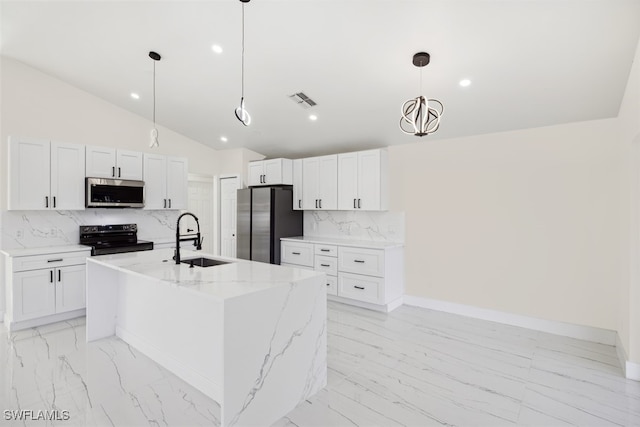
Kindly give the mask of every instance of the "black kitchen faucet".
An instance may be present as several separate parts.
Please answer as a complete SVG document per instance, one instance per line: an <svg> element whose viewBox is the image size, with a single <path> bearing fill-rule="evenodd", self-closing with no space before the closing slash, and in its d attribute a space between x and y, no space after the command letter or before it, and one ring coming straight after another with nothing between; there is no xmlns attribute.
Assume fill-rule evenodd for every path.
<svg viewBox="0 0 640 427"><path fill-rule="evenodd" d="M185 241L193 241L197 251L202 249L202 241L201 237L199 221L197 217L193 214L189 212L185 212L178 217L176 227L176 246L174 258L177 265L179 265L181 261L180 256L180 242ZM180 235L180 221L183 217L188 215L195 219L197 227L197 234L187 234L183 236ZM187 229L187 233L192 232L192 229Z"/></svg>

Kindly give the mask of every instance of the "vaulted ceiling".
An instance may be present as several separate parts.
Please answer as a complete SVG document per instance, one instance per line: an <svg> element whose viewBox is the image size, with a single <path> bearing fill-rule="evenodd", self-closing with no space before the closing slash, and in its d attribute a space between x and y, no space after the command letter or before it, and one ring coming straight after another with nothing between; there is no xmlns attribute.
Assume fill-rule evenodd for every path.
<svg viewBox="0 0 640 427"><path fill-rule="evenodd" d="M157 120L161 124L215 149L245 147L270 156L298 157L407 143L437 143L447 138L543 126L617 116L640 33L640 0L254 0L245 4L245 100L254 121L246 128L233 115L241 96L241 2L237 0L201 1L139 1L1 1L1 54L23 62L141 116L152 119L152 62L147 53L152 50L163 55L157 66ZM422 139L399 132L400 104L420 94L421 78L423 95L441 100L446 105L439 131ZM412 55L420 50L431 53L431 64L420 70L411 64ZM306 110L288 98L301 90L318 104ZM468 88L458 85L465 78L472 81ZM223 53L212 52L213 44L221 46ZM140 95L138 101L130 97L132 91Z"/></svg>

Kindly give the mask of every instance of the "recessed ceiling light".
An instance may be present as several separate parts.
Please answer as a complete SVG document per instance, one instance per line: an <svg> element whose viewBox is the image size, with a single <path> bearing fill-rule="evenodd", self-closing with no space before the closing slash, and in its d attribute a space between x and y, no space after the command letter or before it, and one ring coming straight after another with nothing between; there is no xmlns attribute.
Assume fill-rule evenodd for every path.
<svg viewBox="0 0 640 427"><path fill-rule="evenodd" d="M221 46L217 45L213 44L215 45L212 45L212 49L215 53L220 54L224 51L223 50Z"/></svg>
<svg viewBox="0 0 640 427"><path fill-rule="evenodd" d="M220 138L220 142L221 141L224 143L228 142L228 138L224 136L221 136Z"/></svg>
<svg viewBox="0 0 640 427"><path fill-rule="evenodd" d="M465 87L469 86L471 84L471 80L467 79L462 79L459 83L460 86Z"/></svg>
<svg viewBox="0 0 640 427"><path fill-rule="evenodd" d="M139 94L133 92L130 94L131 98L138 100L140 98Z"/></svg>
<svg viewBox="0 0 640 427"><path fill-rule="evenodd" d="M312 114L312 115L309 116L309 119L313 121L316 121L318 117L317 116Z"/></svg>

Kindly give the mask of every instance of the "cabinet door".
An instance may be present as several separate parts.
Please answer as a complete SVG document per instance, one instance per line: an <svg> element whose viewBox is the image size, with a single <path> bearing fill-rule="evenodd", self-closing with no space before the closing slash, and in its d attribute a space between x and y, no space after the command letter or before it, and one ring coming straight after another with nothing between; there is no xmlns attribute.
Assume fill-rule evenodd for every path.
<svg viewBox="0 0 640 427"><path fill-rule="evenodd" d="M50 206L55 209L64 210L81 210L85 208L85 147L82 145L52 142L51 145L51 201Z"/></svg>
<svg viewBox="0 0 640 427"><path fill-rule="evenodd" d="M264 169L264 165L263 161L255 161L249 163L248 168L248 186L255 186L266 185L263 181Z"/></svg>
<svg viewBox="0 0 640 427"><path fill-rule="evenodd" d="M320 162L318 157L312 157L303 159L303 206L305 210L314 210L318 208L319 192L319 184Z"/></svg>
<svg viewBox="0 0 640 427"><path fill-rule="evenodd" d="M11 137L9 142L8 155L8 175L9 183L8 210L43 210L51 207L50 190L50 141L18 137Z"/></svg>
<svg viewBox="0 0 640 427"><path fill-rule="evenodd" d="M297 159L293 161L293 210L301 210L304 208L303 205L303 159Z"/></svg>
<svg viewBox="0 0 640 427"><path fill-rule="evenodd" d="M263 183L267 185L284 184L283 179L283 172L282 167L283 163L282 159L272 159L263 161L264 173Z"/></svg>
<svg viewBox="0 0 640 427"><path fill-rule="evenodd" d="M358 208L357 202L358 196L358 153L354 153L338 154L338 209L343 210L354 210Z"/></svg>
<svg viewBox="0 0 640 427"><path fill-rule="evenodd" d="M58 313L85 308L86 304L85 291L85 265L77 265L75 266L62 267L55 269L54 275L55 287L56 313Z"/></svg>
<svg viewBox="0 0 640 427"><path fill-rule="evenodd" d="M368 150L359 152L357 158L358 162L357 167L358 197L357 205L359 209L366 210L377 210L386 209L381 204L381 193L382 189L381 182L381 150Z"/></svg>
<svg viewBox="0 0 640 427"><path fill-rule="evenodd" d="M14 321L20 321L50 315L55 313L55 294L54 269L43 269L13 273L13 307Z"/></svg>
<svg viewBox="0 0 640 427"><path fill-rule="evenodd" d="M320 156L318 186L318 195L320 200L319 207L323 210L335 210L338 208L337 203L337 178L338 174L337 167L337 155Z"/></svg>
<svg viewBox="0 0 640 427"><path fill-rule="evenodd" d="M86 149L86 162L85 177L91 177L114 178L116 175L116 149L107 147L87 146Z"/></svg>
<svg viewBox="0 0 640 427"><path fill-rule="evenodd" d="M144 167L145 197L145 209L163 209L167 207L167 197L166 192L167 174L166 157L162 155L144 153Z"/></svg>
<svg viewBox="0 0 640 427"><path fill-rule="evenodd" d="M168 209L187 209L188 201L188 163L186 158L171 157L167 157L167 189Z"/></svg>
<svg viewBox="0 0 640 427"><path fill-rule="evenodd" d="M143 180L143 154L139 152L123 150L117 150L116 157L116 177L121 179L132 180Z"/></svg>

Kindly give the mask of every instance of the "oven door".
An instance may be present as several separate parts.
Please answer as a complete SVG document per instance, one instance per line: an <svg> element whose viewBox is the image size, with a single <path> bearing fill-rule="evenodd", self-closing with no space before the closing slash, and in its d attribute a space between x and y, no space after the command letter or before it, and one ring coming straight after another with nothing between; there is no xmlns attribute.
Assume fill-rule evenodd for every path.
<svg viewBox="0 0 640 427"><path fill-rule="evenodd" d="M86 193L85 206L89 208L123 208L127 207L134 208L140 208L144 207L144 181L98 178L86 178Z"/></svg>

